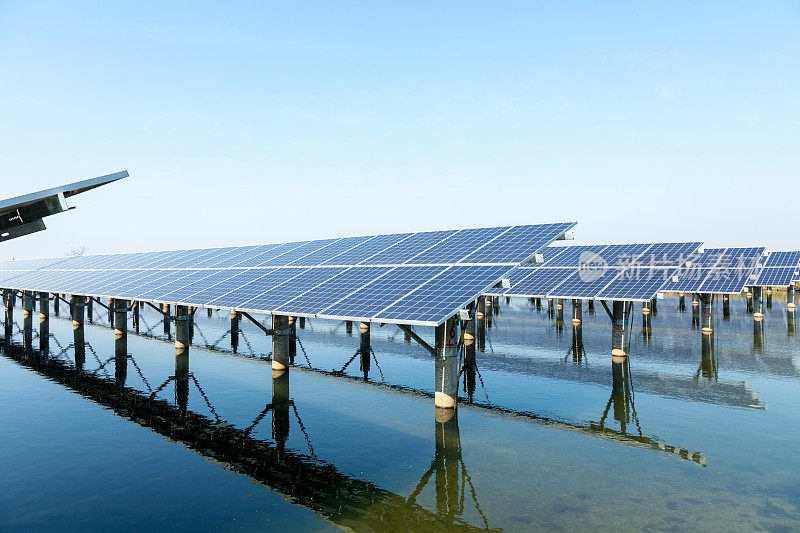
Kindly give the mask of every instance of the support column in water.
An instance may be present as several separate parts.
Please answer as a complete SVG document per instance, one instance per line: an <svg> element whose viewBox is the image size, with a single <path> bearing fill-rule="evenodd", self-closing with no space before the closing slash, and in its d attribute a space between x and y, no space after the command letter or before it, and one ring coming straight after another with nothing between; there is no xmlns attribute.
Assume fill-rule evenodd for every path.
<svg viewBox="0 0 800 533"><path fill-rule="evenodd" d="M730 317L730 296L728 295L724 295L722 296L723 302L723 318L725 319L729 319Z"/></svg>
<svg viewBox="0 0 800 533"><path fill-rule="evenodd" d="M13 321L15 293L9 290L3 290L4 304L4 340L5 344L9 344L13 336Z"/></svg>
<svg viewBox="0 0 800 533"><path fill-rule="evenodd" d="M23 309L23 346L27 349L32 349L33 315L33 301L34 299L33 292L24 290L22 299Z"/></svg>
<svg viewBox="0 0 800 533"><path fill-rule="evenodd" d="M614 301L612 304L612 361L621 361L625 359L628 354L626 331L627 320L626 311L626 302Z"/></svg>
<svg viewBox="0 0 800 533"><path fill-rule="evenodd" d="M115 338L127 336L127 323L128 301L115 299L111 308L113 311L113 321Z"/></svg>
<svg viewBox="0 0 800 533"><path fill-rule="evenodd" d="M351 336L352 334L353 329L353 325L352 321L348 320L346 321L345 322L345 329L348 336Z"/></svg>
<svg viewBox="0 0 800 533"><path fill-rule="evenodd" d="M80 372L85 361L85 343L84 318L85 298L73 294L70 299L70 307L73 329L75 357L75 362L76 368Z"/></svg>
<svg viewBox="0 0 800 533"><path fill-rule="evenodd" d="M702 337L701 352L701 359L700 372L704 377L710 381L716 381L717 374L716 361L714 346L714 335L713 330L707 334L704 330Z"/></svg>
<svg viewBox="0 0 800 533"><path fill-rule="evenodd" d="M39 306L39 331L40 351L43 357L46 357L49 353L49 327L50 305L50 295L46 292L38 292Z"/></svg>
<svg viewBox="0 0 800 533"><path fill-rule="evenodd" d="M127 347L127 335L123 334L124 335L115 335L115 382L118 390L122 390L125 386L127 375L127 362L128 358Z"/></svg>
<svg viewBox="0 0 800 533"><path fill-rule="evenodd" d="M613 416L620 424L620 428L623 433L627 433L627 425L630 421L632 408L630 404L632 397L630 391L629 368L629 364L626 357L615 359L612 355L612 393L610 401L613 403Z"/></svg>
<svg viewBox="0 0 800 533"><path fill-rule="evenodd" d="M582 300L578 299L572 299L572 321L573 325L577 324L581 324L582 320Z"/></svg>
<svg viewBox="0 0 800 533"><path fill-rule="evenodd" d="M796 293L795 288L792 283L787 289L787 309L792 311L796 309L796 305L795 301Z"/></svg>
<svg viewBox="0 0 800 533"><path fill-rule="evenodd" d="M485 335L486 331L485 316L485 296L479 296L477 302L477 306L475 314L476 322L476 333L477 347L481 352L485 352Z"/></svg>
<svg viewBox="0 0 800 533"><path fill-rule="evenodd" d="M458 380L458 359L456 351L457 340L457 321L454 317L450 317L442 324L435 327L435 406L444 409L455 409L457 402Z"/></svg>
<svg viewBox="0 0 800 533"><path fill-rule="evenodd" d="M762 321L764 317L763 310L763 292L761 287L752 287L753 313L754 321Z"/></svg>
<svg viewBox="0 0 800 533"><path fill-rule="evenodd" d="M188 307L184 306L176 305L174 318L175 324L175 400L182 414L185 413L188 405L189 383L189 361L191 330L191 316Z"/></svg>
<svg viewBox="0 0 800 533"><path fill-rule="evenodd" d="M165 303L161 305L163 320L163 333L169 338L171 335L171 323L172 319L170 311L170 305Z"/></svg>
<svg viewBox="0 0 800 533"><path fill-rule="evenodd" d="M766 295L766 305L767 309L771 309L772 307L772 289L768 287L765 291Z"/></svg>
<svg viewBox="0 0 800 533"><path fill-rule="evenodd" d="M572 344L573 362L581 362L584 352L582 337L582 322L573 322L572 327Z"/></svg>
<svg viewBox="0 0 800 533"><path fill-rule="evenodd" d="M140 302L134 300L132 303L132 320L134 329L137 334L140 332Z"/></svg>
<svg viewBox="0 0 800 533"><path fill-rule="evenodd" d="M713 296L710 294L700 294L701 304L701 331L703 335L709 335L713 334Z"/></svg>
<svg viewBox="0 0 800 533"><path fill-rule="evenodd" d="M685 311L685 294L683 293L679 293L679 304L678 309L681 313Z"/></svg>
<svg viewBox="0 0 800 533"><path fill-rule="evenodd" d="M748 286L745 291L746 301L746 312L749 314L754 312L753 295L753 294Z"/></svg>
<svg viewBox="0 0 800 533"><path fill-rule="evenodd" d="M588 302L588 314L593 315L594 315L595 308L595 304L593 299L589 299Z"/></svg>
<svg viewBox="0 0 800 533"><path fill-rule="evenodd" d="M650 306L651 314L655 316L656 314L657 316L658 308L657 310L658 306L657 303L658 297L654 298L650 301Z"/></svg>
<svg viewBox="0 0 800 533"><path fill-rule="evenodd" d="M649 339L652 333L652 301L650 302L643 302L642 307L642 333L645 340Z"/></svg>
<svg viewBox="0 0 800 533"><path fill-rule="evenodd" d="M292 316L288 316L289 344L289 360L291 365L294 365L297 348L296 323L296 317Z"/></svg>
<svg viewBox="0 0 800 533"><path fill-rule="evenodd" d="M239 342L239 333L241 316L239 312L235 310L231 310L230 315L231 344L232 352L237 354Z"/></svg>
<svg viewBox="0 0 800 533"><path fill-rule="evenodd" d="M93 322L93 305L94 299L91 297L86 297L85 305L86 309L87 320L91 323Z"/></svg>
<svg viewBox="0 0 800 533"><path fill-rule="evenodd" d="M462 335L462 341L465 350L464 367L464 388L468 396L470 402L472 401L474 392L476 385L476 345L475 341L476 329L476 316L473 303L468 306L469 313L469 317L464 323L464 329Z"/></svg>
<svg viewBox="0 0 800 533"><path fill-rule="evenodd" d="M695 329L700 327L699 300L697 294L692 294L692 328Z"/></svg>
<svg viewBox="0 0 800 533"><path fill-rule="evenodd" d="M364 379L367 380L370 368L371 345L370 332L370 322L360 322L360 346L359 350L360 358L360 368L363 374Z"/></svg>
<svg viewBox="0 0 800 533"><path fill-rule="evenodd" d="M272 358L272 368L274 372L283 372L288 371L290 363L289 348L289 325L287 316L272 314L273 333L272 338L273 343Z"/></svg>

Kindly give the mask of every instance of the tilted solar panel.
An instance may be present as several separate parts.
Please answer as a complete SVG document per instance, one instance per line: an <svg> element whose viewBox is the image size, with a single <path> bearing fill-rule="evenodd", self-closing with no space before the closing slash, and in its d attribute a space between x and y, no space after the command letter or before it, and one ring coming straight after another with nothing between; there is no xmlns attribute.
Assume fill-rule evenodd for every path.
<svg viewBox="0 0 800 533"><path fill-rule="evenodd" d="M437 325L573 227L574 223L535 225L354 237L264 245L75 257L0 263L0 279L19 279L19 283L6 283L9 288L161 302L184 305L217 307L295 315Z"/></svg>
<svg viewBox="0 0 800 533"><path fill-rule="evenodd" d="M771 252L765 263L765 267L795 267L800 265L800 251L780 251L778 252Z"/></svg>
<svg viewBox="0 0 800 533"><path fill-rule="evenodd" d="M761 270L756 280L752 285L759 287L787 287L791 285L798 274L798 268L795 266L789 266L787 267L766 267Z"/></svg>

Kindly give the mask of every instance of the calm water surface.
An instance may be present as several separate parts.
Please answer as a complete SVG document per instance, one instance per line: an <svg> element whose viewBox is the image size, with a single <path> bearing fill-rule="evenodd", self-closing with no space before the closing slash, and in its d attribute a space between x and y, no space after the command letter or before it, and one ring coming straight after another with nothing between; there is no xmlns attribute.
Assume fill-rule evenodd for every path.
<svg viewBox="0 0 800 533"><path fill-rule="evenodd" d="M456 418L435 413L432 400L433 360L394 326L374 327L368 379L358 356L358 324L351 333L343 322L308 320L298 332L298 352L290 375L273 381L269 360L270 341L255 325L243 320L236 355L231 352L230 317L198 310L188 373L176 372L174 349L155 310L144 310L139 330L152 336L128 334L126 344L116 342L103 309L95 305L94 324L85 324L85 348L76 350L67 308L62 302L60 319L51 311L48 353L40 352L38 313L33 318L31 349L25 348L23 311L17 306L0 358L0 531L73 530L256 530L283 527L296 531L353 530L601 530L800 530L800 460L796 448L800 435L800 346L796 322L777 295L760 329L740 299L732 300L729 318L718 305L713 341L704 345L690 305L679 313L677 299L663 299L647 328L637 307L631 322L631 353L627 366L618 367L615 388L610 353L610 321L600 305L592 315L584 303L581 347L574 351L570 309L561 323L526 300L501 301L478 357L474 390L462 398ZM432 341L432 329L419 328L419 334Z"/></svg>

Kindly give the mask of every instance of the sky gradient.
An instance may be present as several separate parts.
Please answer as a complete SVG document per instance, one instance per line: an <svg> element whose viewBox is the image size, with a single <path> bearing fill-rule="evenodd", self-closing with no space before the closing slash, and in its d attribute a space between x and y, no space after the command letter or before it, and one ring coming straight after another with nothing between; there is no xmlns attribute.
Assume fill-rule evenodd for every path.
<svg viewBox="0 0 800 533"><path fill-rule="evenodd" d="M800 249L797 215L800 168L800 2L577 3L529 2L348 3L48 2L0 0L0 199L125 169L132 177L72 199L75 211L45 219L49 230L2 244L0 259L64 255L70 248L84 246L92 253L238 245L378 233L577 220L576 243L704 241L707 247L762 244L773 250Z"/></svg>

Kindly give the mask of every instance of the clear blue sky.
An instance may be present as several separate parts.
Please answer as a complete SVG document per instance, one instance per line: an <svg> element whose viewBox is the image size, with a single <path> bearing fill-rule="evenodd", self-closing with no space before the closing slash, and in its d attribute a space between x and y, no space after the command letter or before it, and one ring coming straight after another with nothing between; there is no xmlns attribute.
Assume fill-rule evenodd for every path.
<svg viewBox="0 0 800 533"><path fill-rule="evenodd" d="M2 245L1 257L59 256L74 246L87 246L91 253L246 244L387 232L576 220L579 242L705 241L707 246L766 245L773 249L800 248L797 214L800 165L800 2L585 2L419 2L205 3L191 2L0 2L0 198L125 169L132 173L127 180L74 198L77 210L47 219L48 231Z"/></svg>

